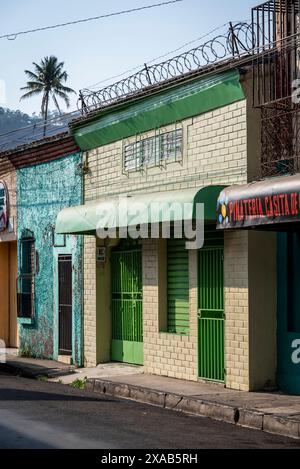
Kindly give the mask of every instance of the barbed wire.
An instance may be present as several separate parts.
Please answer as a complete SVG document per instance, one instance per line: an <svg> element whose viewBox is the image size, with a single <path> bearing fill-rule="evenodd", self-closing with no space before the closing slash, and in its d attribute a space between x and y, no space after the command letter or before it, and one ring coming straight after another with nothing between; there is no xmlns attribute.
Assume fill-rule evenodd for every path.
<svg viewBox="0 0 300 469"><path fill-rule="evenodd" d="M200 41L223 28L229 24L225 23L213 29L207 33L195 39L189 41L165 53L145 62L149 65L152 64L159 60L161 60L171 55L176 53L190 45ZM93 90L100 85L107 82L124 76L132 73L141 69L145 64L140 64L136 66L126 70L123 72L106 78L92 85L86 86L85 89Z"/></svg>
<svg viewBox="0 0 300 469"><path fill-rule="evenodd" d="M96 91L89 89L84 89L80 91L78 103L78 108L84 114L113 103L118 100L135 94L146 88L181 76L187 73L201 69L205 69L219 62L229 59L239 58L253 49L255 42L253 25L245 22L240 22L234 24L230 23L227 31L207 41L203 44L184 53L171 58L158 64L154 64L149 66L146 63L143 69L119 81L100 90Z"/></svg>

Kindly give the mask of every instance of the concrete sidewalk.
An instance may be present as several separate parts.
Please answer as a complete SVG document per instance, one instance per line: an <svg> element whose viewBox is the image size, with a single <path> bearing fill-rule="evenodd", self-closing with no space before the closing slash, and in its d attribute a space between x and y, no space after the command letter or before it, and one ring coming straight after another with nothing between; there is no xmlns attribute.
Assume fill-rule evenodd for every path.
<svg viewBox="0 0 300 469"><path fill-rule="evenodd" d="M0 363L0 371L2 371L17 375L28 378L38 378L42 377L49 378L56 378L62 376L74 375L75 366L66 365L52 360L46 360L20 357L16 354L11 353L7 353L5 363Z"/></svg>
<svg viewBox="0 0 300 469"><path fill-rule="evenodd" d="M140 374L134 375L113 376L108 379L88 379L88 388L100 393L133 400L179 411L207 417L233 424L300 439L300 397L290 396L278 393L249 393L229 390L219 385L203 383L195 383L162 377Z"/></svg>
<svg viewBox="0 0 300 469"><path fill-rule="evenodd" d="M277 392L263 392L249 393L230 390L221 385L199 382L190 382L169 378L144 374L142 367L116 363L101 364L94 368L76 369L54 361L26 359L15 357L8 357L6 366L12 371L18 371L23 376L32 377L47 376L50 381L71 384L76 380L85 380L87 389L92 390L98 393L115 397L128 399L165 408L210 418L233 424L289 437L300 439L300 397L287 395Z"/></svg>
<svg viewBox="0 0 300 469"><path fill-rule="evenodd" d="M199 382L192 382L157 376L143 374L143 368L114 363L102 365L89 369L76 370L76 377L87 378L87 388L98 393L132 400L192 414L211 418L233 424L300 439L300 397L287 395L277 392L265 392L249 393L230 390L221 385ZM60 377L60 381L67 383L74 381L74 376Z"/></svg>

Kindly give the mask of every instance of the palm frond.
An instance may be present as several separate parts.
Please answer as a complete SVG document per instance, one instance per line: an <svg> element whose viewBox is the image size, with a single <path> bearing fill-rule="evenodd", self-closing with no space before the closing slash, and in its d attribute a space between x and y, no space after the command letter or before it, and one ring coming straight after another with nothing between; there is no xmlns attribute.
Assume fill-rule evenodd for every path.
<svg viewBox="0 0 300 469"><path fill-rule="evenodd" d="M70 88L60 84L56 85L58 86L55 86L54 90L57 91L68 94L77 94L76 91Z"/></svg>
<svg viewBox="0 0 300 469"><path fill-rule="evenodd" d="M62 114L61 111L58 101L54 93L52 93L52 98L58 111L60 115Z"/></svg>
<svg viewBox="0 0 300 469"><path fill-rule="evenodd" d="M70 105L70 100L68 96L64 93L58 90L55 90L53 93L54 95L59 97L59 98L63 100L67 107L68 109Z"/></svg>
<svg viewBox="0 0 300 469"><path fill-rule="evenodd" d="M49 101L49 97L52 96L56 108L60 111L58 100L58 98L62 99L68 108L70 105L70 100L68 96L70 94L76 94L76 92L71 88L64 85L68 79L68 73L64 70L65 62L59 62L57 57L53 56L45 56L39 63L33 62L33 71L29 70L25 70L25 73L29 79L25 87L21 88L22 91L26 91L25 95L20 99L25 99L38 94L43 93L41 107L42 115L45 116Z"/></svg>
<svg viewBox="0 0 300 469"><path fill-rule="evenodd" d="M43 90L44 86L45 85L41 82L27 82L26 86L21 88L21 90L28 89L28 90L33 89L37 89L37 88L41 90Z"/></svg>
<svg viewBox="0 0 300 469"><path fill-rule="evenodd" d="M38 80L40 79L38 75L33 72L29 70L25 70L25 74L31 79L34 80Z"/></svg>
<svg viewBox="0 0 300 469"><path fill-rule="evenodd" d="M29 91L20 97L20 101L33 97L40 94L42 92L39 90L33 90Z"/></svg>

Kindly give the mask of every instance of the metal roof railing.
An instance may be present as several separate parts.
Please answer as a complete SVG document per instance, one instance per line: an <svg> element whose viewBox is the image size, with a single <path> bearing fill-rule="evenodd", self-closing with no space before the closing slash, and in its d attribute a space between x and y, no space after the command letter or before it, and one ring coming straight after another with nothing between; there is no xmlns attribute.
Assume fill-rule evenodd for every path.
<svg viewBox="0 0 300 469"><path fill-rule="evenodd" d="M253 44L255 44L255 39L252 25L245 22L234 23L229 23L225 32L207 41L203 44L186 52L171 58L161 63L149 66L145 65L143 69L132 75L102 89L97 91L86 89L81 90L79 94L78 109L84 114L91 112L106 106L111 105L123 98L127 98L139 93L149 87L165 83L166 81L178 78L190 72L203 69L205 71L220 62L228 60L240 59L242 55L248 55L253 49Z"/></svg>

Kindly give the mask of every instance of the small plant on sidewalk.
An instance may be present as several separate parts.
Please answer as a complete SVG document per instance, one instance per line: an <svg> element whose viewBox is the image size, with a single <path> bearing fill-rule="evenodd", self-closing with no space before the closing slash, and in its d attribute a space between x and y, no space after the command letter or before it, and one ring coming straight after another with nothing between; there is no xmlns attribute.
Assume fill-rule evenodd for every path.
<svg viewBox="0 0 300 469"><path fill-rule="evenodd" d="M48 381L48 377L44 375L40 375L39 377L38 375L38 380L42 382L47 382Z"/></svg>
<svg viewBox="0 0 300 469"><path fill-rule="evenodd" d="M24 347L20 347L18 355L20 356L18 357L25 358L31 358L31 354L30 349L26 346L22 346Z"/></svg>
<svg viewBox="0 0 300 469"><path fill-rule="evenodd" d="M87 382L87 378L86 377L82 379L77 379L72 382L71 385L73 388L77 389L84 390Z"/></svg>

